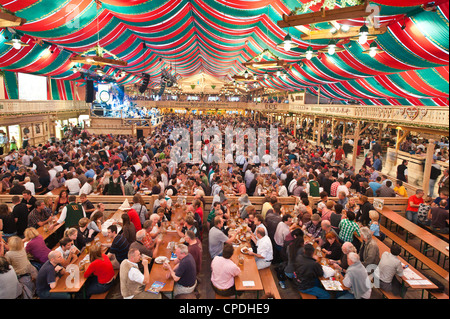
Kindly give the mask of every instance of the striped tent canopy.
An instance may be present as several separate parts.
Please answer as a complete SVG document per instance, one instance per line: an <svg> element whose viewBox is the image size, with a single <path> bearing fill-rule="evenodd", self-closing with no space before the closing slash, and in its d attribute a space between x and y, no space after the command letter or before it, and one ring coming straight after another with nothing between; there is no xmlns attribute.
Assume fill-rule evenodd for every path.
<svg viewBox="0 0 450 319"><path fill-rule="evenodd" d="M83 82L80 72L73 72L72 57L99 45L115 56L127 62L127 67L105 66L106 75L115 76L119 85L141 84L143 72L150 75L150 89L160 85L162 69L170 69L180 79L202 74L231 81L235 75L242 76L247 69L243 64L268 50L278 59L286 62L282 71L283 76L277 76L274 69L251 69L252 76L257 74L257 80L249 84L249 89L263 87L293 92L303 90L323 96L344 103L356 101L366 105L449 105L449 1L434 1L432 9L425 0L374 0L369 3L377 7L375 19L388 30L363 44L346 38L338 43L339 50L334 54L320 53L309 60L304 57L309 46L316 51L327 48L330 39L309 39L303 35L311 31L330 29L329 23L282 28L276 23L288 15L334 9L361 4L360 0L159 0L0 0L2 10L27 20L20 27L0 29L0 70L49 76L57 86L67 86L59 81ZM336 21L340 26L362 27L366 22L365 18ZM17 49L5 44L15 33L28 45ZM288 33L298 48L286 51L280 44ZM382 51L373 57L365 53L373 41ZM95 70L95 65L76 65L85 70ZM63 95L70 96L74 93L68 86ZM268 71L269 78L262 76Z"/></svg>

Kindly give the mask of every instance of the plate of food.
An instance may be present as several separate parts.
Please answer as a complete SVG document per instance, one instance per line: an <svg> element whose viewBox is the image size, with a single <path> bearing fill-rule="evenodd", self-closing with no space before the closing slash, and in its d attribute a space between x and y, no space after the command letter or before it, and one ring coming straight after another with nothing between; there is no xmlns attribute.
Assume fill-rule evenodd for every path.
<svg viewBox="0 0 450 319"><path fill-rule="evenodd" d="M165 256L157 256L159 257L155 258L154 262L157 264L162 264L166 262L169 262L169 259Z"/></svg>
<svg viewBox="0 0 450 319"><path fill-rule="evenodd" d="M248 254L249 252L253 252L252 248L244 247L242 249L241 247L241 252L244 254Z"/></svg>

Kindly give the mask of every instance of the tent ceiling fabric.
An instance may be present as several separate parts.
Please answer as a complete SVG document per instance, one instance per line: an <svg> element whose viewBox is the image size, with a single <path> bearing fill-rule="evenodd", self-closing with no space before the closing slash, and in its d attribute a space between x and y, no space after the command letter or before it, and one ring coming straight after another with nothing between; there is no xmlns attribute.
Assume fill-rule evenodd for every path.
<svg viewBox="0 0 450 319"><path fill-rule="evenodd" d="M324 6L336 8L350 5L358 0L326 0L318 1L296 0L256 0L252 1L234 0L99 0L0 0L0 5L7 11L27 20L25 24L14 29L22 35L22 41L31 45L17 50L4 43L13 36L10 29L0 29L0 69L43 75L60 80L83 81L78 72L73 73L70 58L95 46L98 40L101 46L129 64L123 68L128 74L118 79L120 85L137 84L142 80L142 72L150 75L150 87L159 86L162 69L172 67L181 80L201 74L230 81L234 75L242 75L245 70L243 63L268 50L279 59L287 62L286 77L276 77L274 70L256 69L259 85L269 88L291 91L306 90L316 95L320 85L323 96L343 101L357 100L364 104L406 104L448 106L449 90L449 1L436 1L436 10L425 10L420 6L429 2L421 0L376 0L369 3L379 6L379 22L387 26L387 32L362 45L355 41L342 40L337 46L346 49L332 55L322 53L308 61L303 57L309 45L315 50L327 48L329 39L313 40L302 40L303 31L328 29L332 26L327 23L282 29L276 23L302 5L311 4L305 12L318 11ZM298 48L287 51L278 46L289 32ZM362 52L369 49L372 40L384 51L372 57ZM361 18L336 22L361 27L365 21ZM121 69L105 67L106 74L113 75ZM267 70L271 75L267 80L262 77ZM82 65L83 69L94 69L96 66Z"/></svg>

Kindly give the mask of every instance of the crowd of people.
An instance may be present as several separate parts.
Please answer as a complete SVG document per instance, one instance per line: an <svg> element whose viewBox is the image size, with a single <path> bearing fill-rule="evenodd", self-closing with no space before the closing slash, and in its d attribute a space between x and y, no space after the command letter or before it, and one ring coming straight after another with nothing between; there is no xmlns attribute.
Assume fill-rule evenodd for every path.
<svg viewBox="0 0 450 319"><path fill-rule="evenodd" d="M126 298L155 298L154 294L141 293L148 281L148 261L139 262L141 255L153 257L162 223L171 221L172 196L195 195L195 202L186 207L187 217L177 222L179 234L190 245L177 245L176 250L179 262L174 269L167 265L169 273L176 283L175 295L194 292L201 263L201 244L204 232L208 232L208 251L211 257L212 285L217 294L235 294L233 278L240 272L230 262L235 235L231 214L234 203L228 202L229 196L239 196L237 215L249 226L253 252L258 270L276 264L282 289L286 277L297 283L300 291L329 299L329 295L316 281L323 275L313 253L312 244L303 242L305 235L317 243L339 273L344 275L344 284L352 290L339 298L370 298L370 290L366 289L367 272L364 267L370 264L378 265L381 281L396 292L395 274L402 273L398 266L398 247L392 246L390 254L383 254L379 260L374 237L384 239L378 224L379 215L367 198L408 196L401 181L407 169L400 168L395 184L386 176L379 173L382 157L380 145L369 136L370 145L360 169L349 165L341 141L330 140L321 145L314 145L306 139L308 122L295 138L290 127L278 124L277 158L273 158L267 150L263 155L228 157L221 163L206 161L193 162L194 155L190 152L181 164L171 158L171 150L177 150L178 137L172 133L175 128L186 128L192 133L194 119L201 120L204 127L218 127L222 133L227 126L245 128L270 128L270 123L249 118L211 116L181 117L168 115L161 126L154 128L149 136L140 138L130 136L92 135L85 131L64 140L12 151L2 158L0 165L0 191L13 195L13 206L0 205L0 226L4 241L0 249L0 278L11 285L11 270L15 271L16 279L27 278L24 274L35 280L37 295L41 298L69 298L68 294L53 294L49 292L73 256L95 237L105 220L103 204L91 205L87 195L96 194L133 196L133 206L122 218L119 230L115 224L107 228L111 243L106 255L94 249L90 252L91 268L87 273L97 275L88 286L88 295L109 289L115 269L120 269L122 296ZM448 233L448 168L439 180L439 197L432 198L420 190L408 198L407 219ZM54 227L64 221L67 229L57 251L49 251L35 229L45 225ZM214 137L200 139L200 147L208 154L221 154ZM287 213L279 202L279 197L296 197L295 209ZM56 199L36 200L35 195L60 190ZM252 196L262 196L266 198L261 212L256 212ZM204 212L204 196L213 196L211 212ZM32 262L26 262L24 252L38 245ZM145 204L145 195L159 195L153 207ZM10 251L20 250L20 261L16 262ZM309 197L321 198L317 205L310 205ZM265 148L269 149L275 141L268 141ZM353 236L354 232L361 236L362 242ZM1 292L9 296L14 290ZM239 146L232 142L233 151ZM36 245L29 245L37 237ZM61 212L59 219L53 217Z"/></svg>

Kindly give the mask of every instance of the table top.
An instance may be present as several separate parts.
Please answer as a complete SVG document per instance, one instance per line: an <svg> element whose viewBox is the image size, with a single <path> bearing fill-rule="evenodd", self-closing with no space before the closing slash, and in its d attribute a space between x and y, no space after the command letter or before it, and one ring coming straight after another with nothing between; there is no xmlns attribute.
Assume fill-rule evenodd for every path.
<svg viewBox="0 0 450 319"><path fill-rule="evenodd" d="M263 286L259 273L254 256L249 255L241 253L241 248L245 247L249 247L249 244L242 244L234 247L234 252L231 260L237 264L241 270L241 273L235 277L235 287L237 291L256 291L263 290ZM240 255L244 255L244 264L241 266L239 266L238 259ZM244 283L250 281L254 281L254 286L244 286Z"/></svg>
<svg viewBox="0 0 450 319"><path fill-rule="evenodd" d="M402 276L401 279L412 289L434 289L438 288L437 286L430 281L422 274L410 264L405 260L399 256L398 255L399 260L405 265L408 265L408 269L409 269L417 275L417 277L421 278L410 282L412 283L410 285L409 280L406 276ZM390 252L390 248L385 244L378 239L379 238L374 237L374 239L377 243L379 248L380 257L385 252ZM417 280L428 280L430 283L430 285L422 285L417 283Z"/></svg>
<svg viewBox="0 0 450 319"><path fill-rule="evenodd" d="M378 213L379 212L384 216L403 228L407 231L413 234L423 241L436 249L448 257L449 256L449 252L446 248L449 244L426 230L410 221L387 207L383 207L383 210L377 209Z"/></svg>
<svg viewBox="0 0 450 319"><path fill-rule="evenodd" d="M70 274L68 273L64 274L58 281L56 287L50 290L51 293L61 292L68 293L75 293L80 291L84 284L86 280L84 277L84 271L80 270L77 282L76 284L74 281L68 286L66 281ZM100 244L110 244L107 237L100 232L95 237L94 241L91 242L90 245L94 245L97 241ZM88 254L87 249L83 249L73 264L78 265ZM110 217L120 221L120 217L123 211L117 210L115 214ZM106 252L108 247L103 246L102 252ZM88 266L87 264L85 270Z"/></svg>
<svg viewBox="0 0 450 319"><path fill-rule="evenodd" d="M172 292L174 287L175 282L172 277L166 278L169 271L164 269L162 264L158 264L154 262L151 269L150 274L150 278L149 282L146 286L146 290L150 288L155 281L159 281L165 283L165 286L161 290L161 292ZM161 242L157 251L157 257L164 256L170 259L171 255L171 251L168 247L169 242L179 242L180 238L177 232L172 231L163 234L163 241ZM176 265L174 260L169 262L172 268Z"/></svg>

